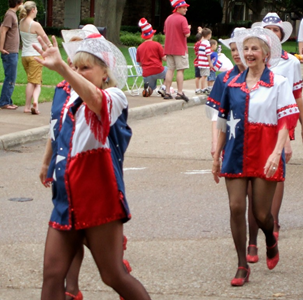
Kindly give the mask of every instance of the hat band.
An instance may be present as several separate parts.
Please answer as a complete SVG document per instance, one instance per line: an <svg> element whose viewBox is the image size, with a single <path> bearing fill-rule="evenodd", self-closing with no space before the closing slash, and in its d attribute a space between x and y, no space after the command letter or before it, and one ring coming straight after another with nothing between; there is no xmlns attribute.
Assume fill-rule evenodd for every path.
<svg viewBox="0 0 303 300"><path fill-rule="evenodd" d="M148 36L152 34L153 34L153 28L152 30L146 33L143 33L143 36L147 37Z"/></svg>
<svg viewBox="0 0 303 300"><path fill-rule="evenodd" d="M174 7L177 8L181 6L186 5L186 1L183 1L179 3Z"/></svg>

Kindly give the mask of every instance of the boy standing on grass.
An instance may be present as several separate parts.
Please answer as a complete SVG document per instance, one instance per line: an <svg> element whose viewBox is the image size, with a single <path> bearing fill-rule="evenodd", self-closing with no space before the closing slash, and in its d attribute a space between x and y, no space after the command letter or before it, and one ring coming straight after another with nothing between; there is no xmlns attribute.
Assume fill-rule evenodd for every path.
<svg viewBox="0 0 303 300"><path fill-rule="evenodd" d="M209 40L210 40L212 35L212 31L208 28L203 28L202 33L202 37L199 48L198 57L198 66L200 70L202 94L209 95L209 91L207 87L207 78L210 74L210 70L213 66L211 59L211 49Z"/></svg>
<svg viewBox="0 0 303 300"><path fill-rule="evenodd" d="M222 64L218 59L218 53L216 52L217 46L218 44L216 40L212 39L210 40L210 44L211 50L212 52L210 57L213 65L213 68L210 69L210 74L207 79L208 88L209 92L209 94L214 84L214 82L216 78L216 71L217 71L221 68Z"/></svg>
<svg viewBox="0 0 303 300"><path fill-rule="evenodd" d="M195 85L196 87L195 94L201 94L202 92L202 90L200 88L200 78L201 80L200 70L198 66L198 63L199 49L202 37L202 28L200 33L199 31L196 35L196 42L194 46L194 49L196 58L194 59L195 75Z"/></svg>

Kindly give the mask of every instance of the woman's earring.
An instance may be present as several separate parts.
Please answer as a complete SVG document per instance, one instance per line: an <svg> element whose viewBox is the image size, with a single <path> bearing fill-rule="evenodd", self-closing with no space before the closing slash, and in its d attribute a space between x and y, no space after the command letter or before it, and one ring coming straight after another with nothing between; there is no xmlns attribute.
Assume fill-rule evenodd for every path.
<svg viewBox="0 0 303 300"><path fill-rule="evenodd" d="M103 81L106 83L110 82L109 81L109 77L108 76L105 78L103 78Z"/></svg>
<svg viewBox="0 0 303 300"><path fill-rule="evenodd" d="M266 65L268 62L268 57L266 57L264 61Z"/></svg>

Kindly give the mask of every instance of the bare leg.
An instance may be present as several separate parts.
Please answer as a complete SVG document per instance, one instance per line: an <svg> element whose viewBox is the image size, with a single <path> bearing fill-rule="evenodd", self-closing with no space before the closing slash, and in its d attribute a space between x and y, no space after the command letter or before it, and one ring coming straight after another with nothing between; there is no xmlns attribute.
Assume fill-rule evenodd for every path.
<svg viewBox="0 0 303 300"><path fill-rule="evenodd" d="M43 283L41 296L41 300L65 300L65 290L64 283L67 272L75 255L78 250L82 245L82 236L81 231L77 231L73 230L69 231L61 231L54 229L50 227L48 231L45 247L44 262L43 279Z"/></svg>
<svg viewBox="0 0 303 300"><path fill-rule="evenodd" d="M246 258L246 203L246 199L248 180L247 178L231 179L225 178L229 198L230 212L230 222L231 230L238 257L238 267L248 268ZM246 275L246 270L238 269L235 278L244 278Z"/></svg>
<svg viewBox="0 0 303 300"><path fill-rule="evenodd" d="M274 222L273 217L271 213L271 209L273 198L275 191L277 182L268 181L260 178L252 178L252 210L259 228L263 231L265 235L266 243L267 247L271 247L275 245L276 240L273 234ZM268 251L268 257L271 258L275 256L279 250L277 246Z"/></svg>
<svg viewBox="0 0 303 300"><path fill-rule="evenodd" d="M41 91L41 85L35 84L34 87L35 85L33 93L33 103L35 104L35 108L38 112L38 102Z"/></svg>
<svg viewBox="0 0 303 300"><path fill-rule="evenodd" d="M119 221L115 221L103 225L91 228L85 230L88 245L99 270L102 279L104 283L111 287L121 296L126 300L149 300L150 298L146 291L140 282L125 271L123 264L123 224Z"/></svg>
<svg viewBox="0 0 303 300"><path fill-rule="evenodd" d="M170 93L170 88L171 86L174 73L174 71L169 69L167 71L165 80L166 84L166 93Z"/></svg>
<svg viewBox="0 0 303 300"><path fill-rule="evenodd" d="M273 216L274 220L274 232L279 232L279 213L282 203L283 196L284 192L284 182L278 182L277 185L273 199L272 207L271 212Z"/></svg>
<svg viewBox="0 0 303 300"><path fill-rule="evenodd" d="M69 269L66 278L66 286L65 291L73 295L77 295L79 291L79 284L78 286L79 280L79 275L82 262L84 253L84 248L83 246L79 248L79 249L75 256ZM72 297L66 295L66 300L72 299Z"/></svg>
<svg viewBox="0 0 303 300"><path fill-rule="evenodd" d="M184 73L184 69L180 70L177 70L176 80L177 82L177 87L178 93L182 94L183 90L183 85Z"/></svg>
<svg viewBox="0 0 303 300"><path fill-rule="evenodd" d="M31 101L33 96L35 85L29 82L28 84L27 82L26 91L26 100L25 105L24 112L30 112L31 110Z"/></svg>
<svg viewBox="0 0 303 300"><path fill-rule="evenodd" d="M196 90L200 89L199 88L200 78L198 77L195 78L195 82Z"/></svg>

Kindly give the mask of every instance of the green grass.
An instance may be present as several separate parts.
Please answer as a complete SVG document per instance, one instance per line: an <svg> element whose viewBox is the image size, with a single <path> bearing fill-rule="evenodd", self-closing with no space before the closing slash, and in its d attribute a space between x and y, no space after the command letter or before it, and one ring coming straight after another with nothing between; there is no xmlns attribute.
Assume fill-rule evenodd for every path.
<svg viewBox="0 0 303 300"><path fill-rule="evenodd" d="M53 101L52 100L54 92L54 88L56 84L62 81L62 77L55 72L51 71L47 68L43 68L43 83L39 100L39 102ZM25 102L25 90L27 81L26 74L23 68L21 60L21 53L19 56L17 78L15 89L13 95L14 104L18 105L23 106ZM193 48L194 44L192 43L188 43L189 51L189 56L190 68L184 71L184 79L186 80L195 78L195 75L193 63L195 56ZM294 41L283 43L283 49L289 52L296 52L297 48L297 43ZM122 46L121 45L120 49L126 59L128 65L132 65L131 59L128 53L128 47ZM66 54L61 45L61 39L58 39L61 54L63 59L66 61L67 57ZM0 66L0 85L2 85L4 78L3 66L1 61ZM223 46L222 51L226 56L232 60L229 50ZM129 86L131 86L133 82L133 78L129 78L128 81Z"/></svg>

